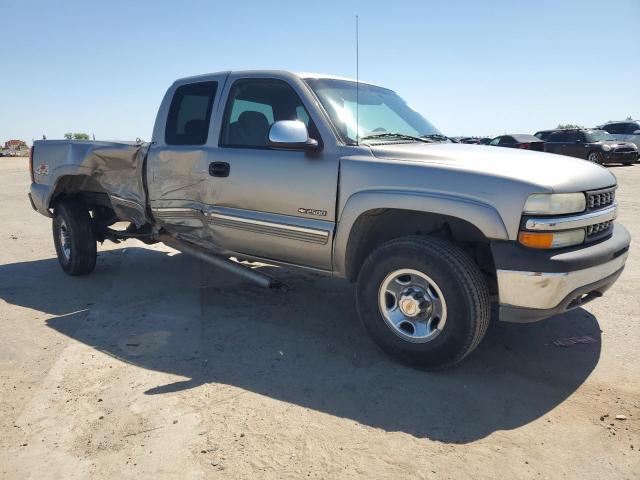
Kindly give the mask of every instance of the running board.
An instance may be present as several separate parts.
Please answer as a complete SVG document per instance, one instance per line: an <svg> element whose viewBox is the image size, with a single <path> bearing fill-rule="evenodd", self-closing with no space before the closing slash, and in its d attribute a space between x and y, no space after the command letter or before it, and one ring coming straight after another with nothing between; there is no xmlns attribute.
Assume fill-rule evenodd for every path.
<svg viewBox="0 0 640 480"><path fill-rule="evenodd" d="M163 243L177 250L206 262L214 266L235 274L252 281L261 287L273 289L286 287L283 283L276 279L236 262L230 260L224 257L206 252L205 250L191 243L176 239L176 238L167 234L162 234L155 238Z"/></svg>

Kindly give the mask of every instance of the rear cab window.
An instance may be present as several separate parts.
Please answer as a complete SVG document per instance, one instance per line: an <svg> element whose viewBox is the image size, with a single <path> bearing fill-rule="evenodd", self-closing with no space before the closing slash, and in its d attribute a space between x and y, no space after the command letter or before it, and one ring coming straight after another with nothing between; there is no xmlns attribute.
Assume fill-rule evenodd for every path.
<svg viewBox="0 0 640 480"><path fill-rule="evenodd" d="M218 81L208 81L183 85L177 88L173 96L168 113L165 132L165 144L170 145L204 145L207 141L214 101L218 86Z"/></svg>

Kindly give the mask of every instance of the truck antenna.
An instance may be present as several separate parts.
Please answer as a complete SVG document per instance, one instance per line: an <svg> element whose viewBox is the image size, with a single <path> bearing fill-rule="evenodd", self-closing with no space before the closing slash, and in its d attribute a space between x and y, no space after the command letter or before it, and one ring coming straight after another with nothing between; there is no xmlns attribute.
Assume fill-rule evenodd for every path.
<svg viewBox="0 0 640 480"><path fill-rule="evenodd" d="M356 144L359 145L359 27L359 19L358 15L355 16L356 38Z"/></svg>

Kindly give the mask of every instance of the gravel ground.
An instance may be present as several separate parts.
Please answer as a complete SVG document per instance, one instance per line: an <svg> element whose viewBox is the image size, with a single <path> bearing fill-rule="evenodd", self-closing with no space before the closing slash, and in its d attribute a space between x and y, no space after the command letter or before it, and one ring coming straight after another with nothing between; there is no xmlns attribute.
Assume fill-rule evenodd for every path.
<svg viewBox="0 0 640 480"><path fill-rule="evenodd" d="M634 239L626 271L608 294L584 308L532 325L493 324L480 348L457 368L432 375L395 364L379 352L363 332L355 312L352 286L345 282L275 269L273 273L294 287L288 294L262 290L162 246L149 247L135 241L101 246L96 273L84 278L69 278L58 268L50 232L50 221L32 211L26 197L29 181L24 158L1 158L0 163L1 246L0 255L0 473L1 479L96 478L475 478L631 479L640 476L640 324L639 320L640 247L640 165L611 169L619 178L620 219L630 230ZM555 339L587 335L597 342L563 348L552 345Z"/></svg>

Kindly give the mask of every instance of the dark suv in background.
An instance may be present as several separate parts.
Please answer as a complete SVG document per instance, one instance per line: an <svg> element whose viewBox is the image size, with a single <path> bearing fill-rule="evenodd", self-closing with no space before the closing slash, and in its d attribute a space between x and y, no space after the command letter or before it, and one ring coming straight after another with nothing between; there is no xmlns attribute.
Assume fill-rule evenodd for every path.
<svg viewBox="0 0 640 480"><path fill-rule="evenodd" d="M628 120L626 121L611 121L598 127L599 128L606 131L614 136L617 140L621 140L634 143L640 150L640 121Z"/></svg>
<svg viewBox="0 0 640 480"><path fill-rule="evenodd" d="M544 142L535 136L527 134L512 134L508 135L504 135L496 137L490 141L488 145L493 146L524 149L540 151L544 151Z"/></svg>
<svg viewBox="0 0 640 480"><path fill-rule="evenodd" d="M545 147L546 152L576 157L600 164L619 163L627 165L637 162L638 157L638 150L635 144L630 142L620 141L604 130L592 129L570 129L566 130L558 130L551 133L546 140Z"/></svg>

